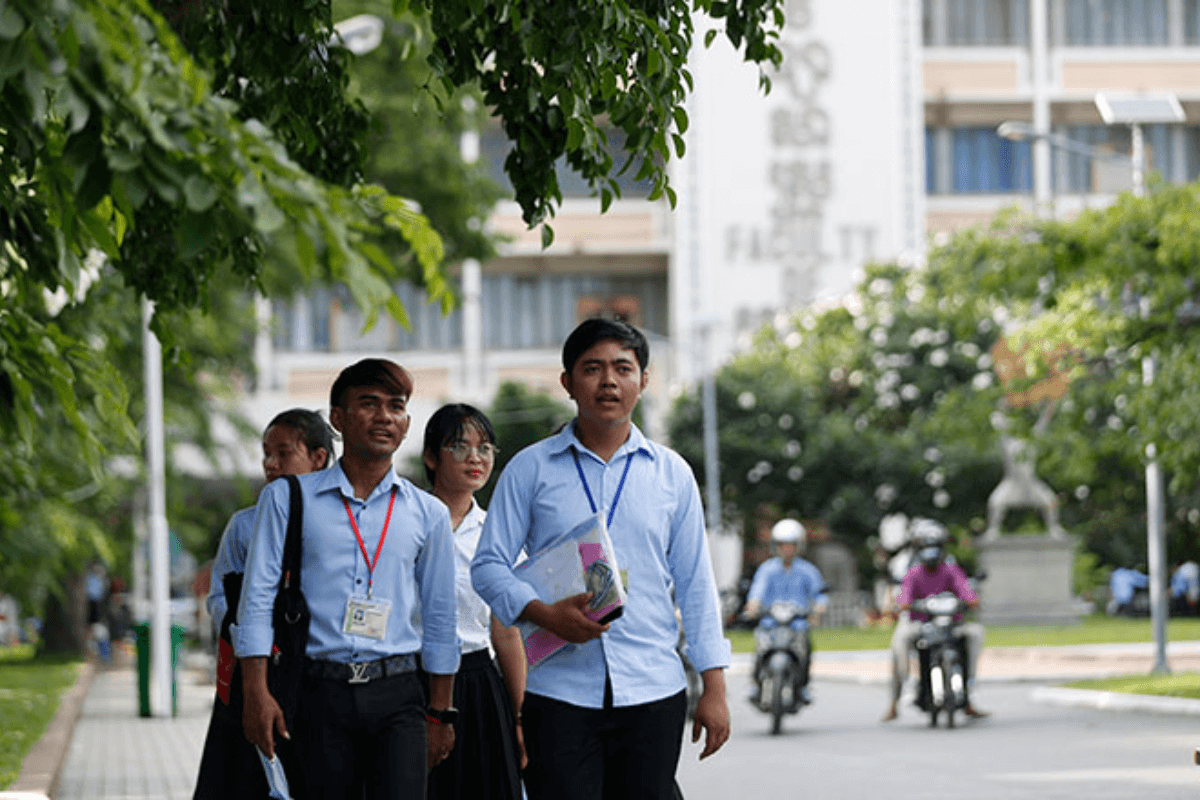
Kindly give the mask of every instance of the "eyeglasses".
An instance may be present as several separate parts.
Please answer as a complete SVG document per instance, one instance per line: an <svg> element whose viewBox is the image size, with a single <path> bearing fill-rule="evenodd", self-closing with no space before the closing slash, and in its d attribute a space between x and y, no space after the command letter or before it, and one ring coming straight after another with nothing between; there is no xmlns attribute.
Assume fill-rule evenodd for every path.
<svg viewBox="0 0 1200 800"><path fill-rule="evenodd" d="M456 443L444 446L443 449L451 453L456 462L464 462L472 454L485 461L493 461L499 449L494 445L490 443L484 443L476 447L464 442L456 442Z"/></svg>

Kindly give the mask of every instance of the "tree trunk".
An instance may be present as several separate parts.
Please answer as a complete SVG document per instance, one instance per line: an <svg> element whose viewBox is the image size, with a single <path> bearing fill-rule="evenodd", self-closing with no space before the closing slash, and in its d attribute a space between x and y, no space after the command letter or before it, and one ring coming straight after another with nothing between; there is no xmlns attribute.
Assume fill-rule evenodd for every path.
<svg viewBox="0 0 1200 800"><path fill-rule="evenodd" d="M86 655L87 628L86 623L87 607L84 576L80 574L74 574L65 578L63 586L63 599L52 592L47 599L45 618L39 652L45 654L61 654L82 657Z"/></svg>

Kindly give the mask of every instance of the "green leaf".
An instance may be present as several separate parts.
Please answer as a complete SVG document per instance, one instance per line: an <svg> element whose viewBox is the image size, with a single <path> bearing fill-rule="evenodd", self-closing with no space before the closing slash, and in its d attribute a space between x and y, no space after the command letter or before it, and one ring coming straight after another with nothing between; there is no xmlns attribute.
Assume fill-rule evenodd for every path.
<svg viewBox="0 0 1200 800"><path fill-rule="evenodd" d="M195 259L213 240L216 232L213 220L209 214L199 213L189 213L184 215L177 229L176 239L180 258L184 260Z"/></svg>
<svg viewBox="0 0 1200 800"><path fill-rule="evenodd" d="M554 240L554 233L552 227L547 224L543 224L541 232L541 243L543 249L548 249L552 244Z"/></svg>
<svg viewBox="0 0 1200 800"><path fill-rule="evenodd" d="M688 130L689 120L686 110L681 106L676 106L672 112L674 122L676 129L679 134L683 134Z"/></svg>
<svg viewBox="0 0 1200 800"><path fill-rule="evenodd" d="M15 40L24 32L27 26L26 21L16 10L10 7L6 3L0 6L0 39L9 40Z"/></svg>
<svg viewBox="0 0 1200 800"><path fill-rule="evenodd" d="M198 174L192 174L186 180L183 187L188 210L195 212L202 212L207 210L215 203L219 196L219 188L213 183Z"/></svg>
<svg viewBox="0 0 1200 800"><path fill-rule="evenodd" d="M112 181L112 174L106 161L102 159L96 159L90 163L76 194L76 206L81 211L91 209L109 194Z"/></svg>
<svg viewBox="0 0 1200 800"><path fill-rule="evenodd" d="M584 139L584 131L583 126L577 118L571 117L567 122L567 134L566 151L573 151L578 150Z"/></svg>

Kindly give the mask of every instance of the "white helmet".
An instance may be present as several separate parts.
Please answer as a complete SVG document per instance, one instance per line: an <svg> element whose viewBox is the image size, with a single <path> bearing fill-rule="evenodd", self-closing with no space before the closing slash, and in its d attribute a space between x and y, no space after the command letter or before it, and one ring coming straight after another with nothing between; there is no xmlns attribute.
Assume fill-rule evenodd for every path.
<svg viewBox="0 0 1200 800"><path fill-rule="evenodd" d="M784 518L775 523L771 532L771 539L773 544L794 543L799 548L803 548L806 538L806 532L804 527L799 521L789 518Z"/></svg>
<svg viewBox="0 0 1200 800"><path fill-rule="evenodd" d="M934 520L925 518L918 518L913 521L911 528L912 539L917 548L917 558L923 564L932 569L941 562L944 554L944 547L947 537L946 527Z"/></svg>
<svg viewBox="0 0 1200 800"><path fill-rule="evenodd" d="M919 547L929 545L943 545L947 538L947 530L943 525L935 520L927 518L915 518L910 525L910 538Z"/></svg>

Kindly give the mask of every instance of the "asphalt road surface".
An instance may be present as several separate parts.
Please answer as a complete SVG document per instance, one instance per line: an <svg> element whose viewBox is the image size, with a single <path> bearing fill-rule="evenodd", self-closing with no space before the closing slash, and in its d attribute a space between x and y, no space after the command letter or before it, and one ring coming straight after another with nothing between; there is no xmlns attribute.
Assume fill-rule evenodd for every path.
<svg viewBox="0 0 1200 800"><path fill-rule="evenodd" d="M731 739L718 754L699 763L700 746L691 744L689 728L678 775L685 800L750 800L758 798L802 798L806 800L890 800L894 798L976 800L1127 799L1167 800L1200 798L1200 767L1192 765L1192 752L1200 740L1200 718L1193 717L1054 707L1031 701L1032 683L986 683L976 692L976 705L993 713L989 718L958 725L954 730L928 727L928 718L910 704L904 705L898 720L885 724L878 722L888 700L885 686L816 681L815 704L786 719L780 736L769 735L769 718L746 702L747 676L734 672L727 677L733 729Z"/></svg>

